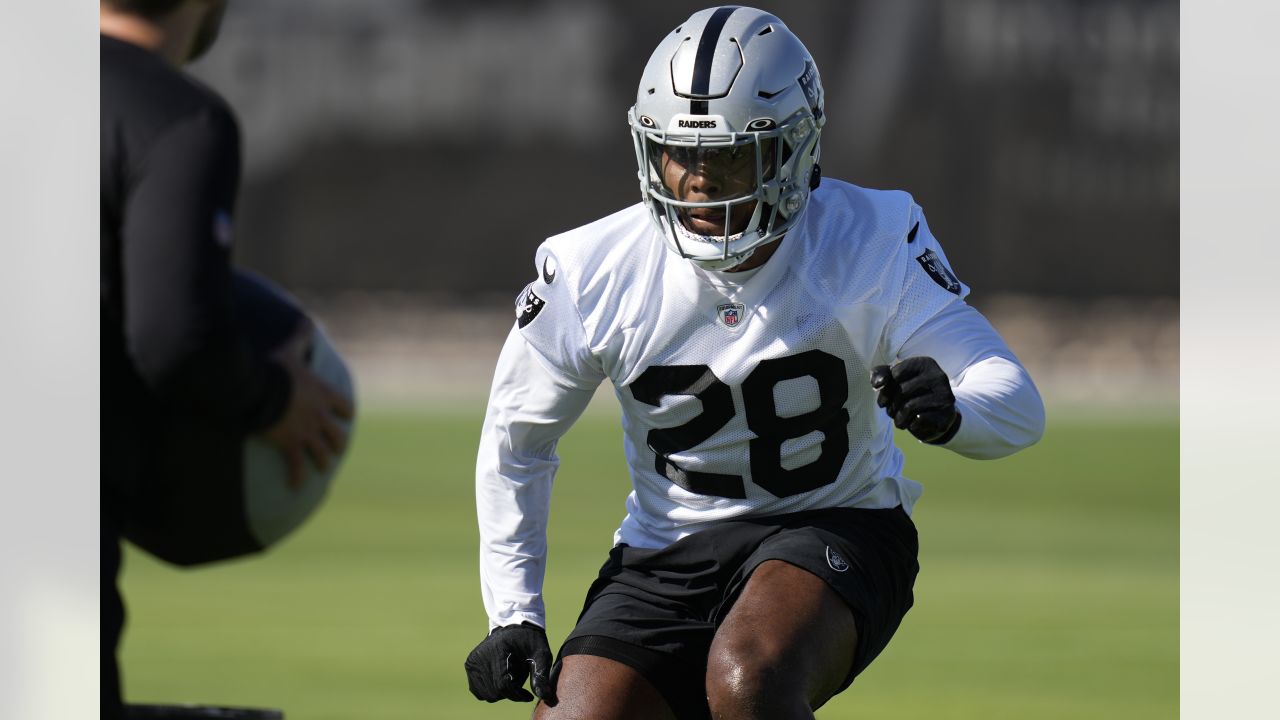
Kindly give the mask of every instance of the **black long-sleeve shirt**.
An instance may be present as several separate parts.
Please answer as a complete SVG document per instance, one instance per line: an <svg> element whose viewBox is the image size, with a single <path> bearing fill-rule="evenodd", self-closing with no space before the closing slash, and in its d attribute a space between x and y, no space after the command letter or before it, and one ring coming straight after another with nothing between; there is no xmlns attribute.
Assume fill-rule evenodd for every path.
<svg viewBox="0 0 1280 720"><path fill-rule="evenodd" d="M281 415L289 393L287 373L278 364L248 353L231 308L231 248L232 222L240 171L239 130L229 106L215 93L146 50L105 36L101 37L101 341L103 502L111 492L129 493L145 463L149 431L172 413L195 415L223 427L248 434L267 427Z"/></svg>

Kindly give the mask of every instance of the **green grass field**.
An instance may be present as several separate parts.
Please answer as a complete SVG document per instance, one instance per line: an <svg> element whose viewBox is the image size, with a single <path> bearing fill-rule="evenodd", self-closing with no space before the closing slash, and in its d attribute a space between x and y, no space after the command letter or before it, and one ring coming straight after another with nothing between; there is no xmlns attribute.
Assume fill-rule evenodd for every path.
<svg viewBox="0 0 1280 720"><path fill-rule="evenodd" d="M908 473L927 487L915 515L923 546L915 606L890 646L856 683L817 714L824 720L863 718L886 720L1177 718L1178 711L1178 432L1176 421L1052 420L1042 443L1011 459L978 463L904 439ZM201 702L283 708L291 720L407 718L528 718L530 705L477 703L467 692L461 661L487 629L479 596L472 477L481 406L472 412L426 416L366 414L345 467L324 509L293 537L261 557L195 570L173 569L131 549L122 581L130 614L122 654L126 695L132 702ZM548 586L549 630L554 646L570 630L585 590L607 552L627 488L617 420L589 413L561 444L562 465L553 504Z"/></svg>

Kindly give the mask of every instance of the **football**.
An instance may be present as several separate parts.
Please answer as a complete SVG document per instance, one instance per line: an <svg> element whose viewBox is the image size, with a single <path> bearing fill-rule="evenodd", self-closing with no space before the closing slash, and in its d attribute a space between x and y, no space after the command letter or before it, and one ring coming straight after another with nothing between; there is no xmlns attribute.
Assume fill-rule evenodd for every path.
<svg viewBox="0 0 1280 720"><path fill-rule="evenodd" d="M320 507L341 465L342 455L337 456L324 473L310 465L301 488L289 488L285 458L262 437L232 434L197 417L177 416L158 430L125 534L130 541L162 560L186 566L243 556L268 548L298 528ZM298 301L263 277L240 270L233 275L234 312L251 351L264 357L274 352L306 322L313 332L303 357L314 372L354 403L354 382L346 362L319 324L309 317ZM349 437L355 422L339 421Z"/></svg>
<svg viewBox="0 0 1280 720"><path fill-rule="evenodd" d="M319 507L341 463L341 455L323 473L308 462L307 476L303 486L295 490L287 485L287 468L283 456L263 438L254 436L246 441L243 455L245 508L250 533L264 547L270 546L294 530ZM309 365L313 371L350 400L354 400L354 389L351 374L344 360L320 326L314 324L314 332L308 354ZM352 423L338 419L350 439Z"/></svg>

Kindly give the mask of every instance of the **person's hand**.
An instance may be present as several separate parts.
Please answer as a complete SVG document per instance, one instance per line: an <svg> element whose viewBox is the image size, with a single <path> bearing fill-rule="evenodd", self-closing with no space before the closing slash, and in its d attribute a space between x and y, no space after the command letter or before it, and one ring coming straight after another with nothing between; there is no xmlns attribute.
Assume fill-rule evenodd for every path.
<svg viewBox="0 0 1280 720"><path fill-rule="evenodd" d="M521 702L531 702L535 696L552 706L557 703L553 682L550 676L552 657L544 629L530 623L496 628L470 653L464 664L470 690L476 698L490 703L505 699ZM531 678L532 695L524 686L526 678Z"/></svg>
<svg viewBox="0 0 1280 720"><path fill-rule="evenodd" d="M298 329L272 356L288 373L290 382L289 397L285 411L277 422L265 431L264 436L284 454L288 468L288 483L291 488L300 488L305 480L305 460L309 456L319 470L324 473L333 458L345 449L347 436L337 419L350 420L355 412L351 402L313 372L308 365L308 353L315 330L310 321L304 320Z"/></svg>
<svg viewBox="0 0 1280 720"><path fill-rule="evenodd" d="M961 417L956 408L955 399L947 375L932 357L917 356L905 359L891 367L883 365L873 368L871 374L871 386L878 391L877 404L885 410L897 428L907 430L919 440L932 444L941 444L950 440L959 428Z"/></svg>

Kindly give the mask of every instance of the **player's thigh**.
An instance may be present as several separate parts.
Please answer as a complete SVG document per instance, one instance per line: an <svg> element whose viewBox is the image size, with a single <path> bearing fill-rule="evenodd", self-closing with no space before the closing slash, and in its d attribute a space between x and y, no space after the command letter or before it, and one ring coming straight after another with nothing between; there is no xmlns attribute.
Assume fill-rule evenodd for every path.
<svg viewBox="0 0 1280 720"><path fill-rule="evenodd" d="M556 688L558 703L553 707L540 703L533 714L534 720L675 720L675 716L656 687L635 669L622 663L606 658L590 655L571 655L563 658Z"/></svg>
<svg viewBox="0 0 1280 720"><path fill-rule="evenodd" d="M709 652L708 679L709 692L719 683L732 691L768 687L774 692L781 690L799 692L815 709L840 690L852 671L855 658L858 632L852 608L823 579L792 564L779 560L767 560L756 568L716 633Z"/></svg>

